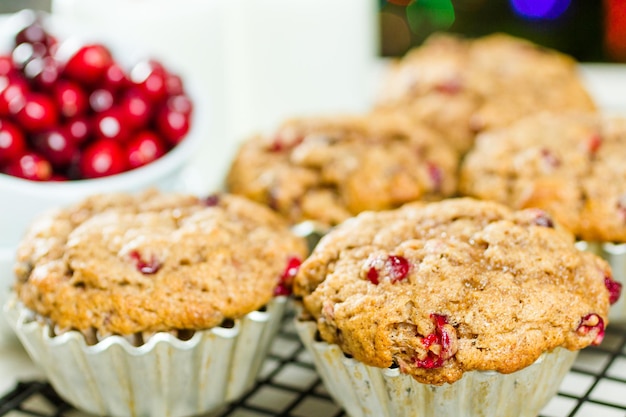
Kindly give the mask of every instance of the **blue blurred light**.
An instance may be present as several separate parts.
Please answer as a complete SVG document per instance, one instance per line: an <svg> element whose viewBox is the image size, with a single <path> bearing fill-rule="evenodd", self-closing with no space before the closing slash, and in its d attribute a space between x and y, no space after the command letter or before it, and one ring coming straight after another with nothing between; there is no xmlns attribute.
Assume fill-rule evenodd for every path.
<svg viewBox="0 0 626 417"><path fill-rule="evenodd" d="M550 20L559 18L568 8L570 6L571 0L510 0L511 5L517 14L523 17L533 19L550 19Z"/></svg>

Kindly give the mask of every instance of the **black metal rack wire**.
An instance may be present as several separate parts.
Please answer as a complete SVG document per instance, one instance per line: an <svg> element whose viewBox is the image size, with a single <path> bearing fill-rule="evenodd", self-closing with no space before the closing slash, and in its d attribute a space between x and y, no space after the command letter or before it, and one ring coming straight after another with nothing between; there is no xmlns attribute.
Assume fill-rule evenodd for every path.
<svg viewBox="0 0 626 417"><path fill-rule="evenodd" d="M343 417L347 416L330 398L314 369L311 358L299 341L291 321L287 319L273 345L257 383L244 397L221 410L215 417ZM558 395L542 410L540 417L626 417L626 326L612 326L608 328L604 342L600 346L587 348L580 353L573 367L561 385ZM46 381L25 381L17 384L13 390L0 399L0 416L15 417L35 416L42 417L82 417L86 416L63 401Z"/></svg>

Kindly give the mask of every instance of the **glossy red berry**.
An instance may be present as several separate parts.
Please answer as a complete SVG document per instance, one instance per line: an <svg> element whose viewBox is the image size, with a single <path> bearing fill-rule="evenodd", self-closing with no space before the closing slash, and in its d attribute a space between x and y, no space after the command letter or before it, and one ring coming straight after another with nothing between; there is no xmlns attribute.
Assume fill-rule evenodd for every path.
<svg viewBox="0 0 626 417"><path fill-rule="evenodd" d="M189 131L190 125L190 119L188 115L173 110L167 106L160 107L160 109L156 117L156 124L159 131L168 142L175 145L181 142Z"/></svg>
<svg viewBox="0 0 626 417"><path fill-rule="evenodd" d="M69 58L64 67L64 75L68 78L86 85L92 85L104 79L106 71L113 63L113 58L108 48L101 44L90 44L81 47Z"/></svg>
<svg viewBox="0 0 626 417"><path fill-rule="evenodd" d="M128 167L131 169L140 167L152 162L164 155L166 151L166 148L162 141L154 132L148 131L142 131L133 136L129 141L126 148L128 161Z"/></svg>
<svg viewBox="0 0 626 417"><path fill-rule="evenodd" d="M274 293L275 296L283 295L287 295L291 294L292 290L293 279L294 279L302 262L299 257L292 257L288 259L287 264L279 280L278 284L275 288Z"/></svg>
<svg viewBox="0 0 626 417"><path fill-rule="evenodd" d="M161 64L153 60L139 61L130 71L130 79L135 84L155 103L157 103L167 95L167 88L166 81L168 74Z"/></svg>
<svg viewBox="0 0 626 417"><path fill-rule="evenodd" d="M615 280L608 276L605 276L604 283L609 293L609 298L610 304L615 304L619 299L621 294L622 288L622 283Z"/></svg>
<svg viewBox="0 0 626 417"><path fill-rule="evenodd" d="M149 275L154 274L161 268L162 264L158 261L154 255L147 261L143 259L141 254L137 251L133 251L130 253L130 257L133 261L138 271L145 275Z"/></svg>
<svg viewBox="0 0 626 417"><path fill-rule="evenodd" d="M72 118L83 115L88 111L88 99L84 90L76 83L64 80L61 80L55 85L53 94L61 115L66 118Z"/></svg>
<svg viewBox="0 0 626 417"><path fill-rule="evenodd" d="M100 113L111 109L114 103L114 96L111 90L102 88L98 88L89 93L89 107L93 112Z"/></svg>
<svg viewBox="0 0 626 417"><path fill-rule="evenodd" d="M119 107L124 117L125 123L134 128L146 127L149 122L153 111L152 104L144 93L139 88L134 87L127 90L122 96L119 103Z"/></svg>
<svg viewBox="0 0 626 417"><path fill-rule="evenodd" d="M95 136L104 138L113 139L117 141L124 142L130 135L129 127L126 125L124 116L121 110L117 107L113 107L96 115L93 124L93 128Z"/></svg>
<svg viewBox="0 0 626 417"><path fill-rule="evenodd" d="M46 57L38 58L32 60L25 66L24 71L25 76L31 80L35 86L41 89L50 89L54 87L59 79L60 71L57 61L51 57L47 56Z"/></svg>
<svg viewBox="0 0 626 417"><path fill-rule="evenodd" d="M120 173L126 170L126 159L123 147L116 141L109 139L101 139L92 143L85 148L80 158L79 166L81 177L86 178L96 178L108 176Z"/></svg>
<svg viewBox="0 0 626 417"><path fill-rule="evenodd" d="M61 168L66 167L78 155L78 149L72 139L68 134L66 130L61 128L56 127L37 135L34 141L34 145L39 153L47 158L54 167Z"/></svg>
<svg viewBox="0 0 626 417"><path fill-rule="evenodd" d="M93 129L91 128L91 124L90 120L86 117L73 117L64 127L68 135L77 146L79 146L86 142L89 138Z"/></svg>
<svg viewBox="0 0 626 417"><path fill-rule="evenodd" d="M2 87L0 91L0 116L7 116L11 114L14 114L22 108L24 104L25 98L30 89L26 80L20 76L14 76L10 77L2 77Z"/></svg>
<svg viewBox="0 0 626 417"><path fill-rule="evenodd" d="M23 132L13 123L7 120L0 119L0 164L5 164L16 159L24 153L26 149L26 141Z"/></svg>
<svg viewBox="0 0 626 417"><path fill-rule="evenodd" d="M17 177L34 181L46 181L50 179L53 171L50 162L41 156L31 152L27 152L17 159L7 165L5 169L5 173Z"/></svg>
<svg viewBox="0 0 626 417"><path fill-rule="evenodd" d="M118 91L121 89L125 88L129 85L129 81L128 76L125 71L121 68L119 64L113 62L108 68L105 72L104 79L102 83L104 88L110 91Z"/></svg>
<svg viewBox="0 0 626 417"><path fill-rule="evenodd" d="M31 132L36 132L52 128L58 123L58 110L55 103L49 96L39 93L30 92L25 95L23 105L15 114L16 119L25 130Z"/></svg>

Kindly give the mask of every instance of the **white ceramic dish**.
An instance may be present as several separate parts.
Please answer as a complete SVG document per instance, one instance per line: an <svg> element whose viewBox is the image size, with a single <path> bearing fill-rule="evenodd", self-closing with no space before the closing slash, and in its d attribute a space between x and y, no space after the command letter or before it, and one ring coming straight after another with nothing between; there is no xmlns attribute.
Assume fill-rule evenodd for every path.
<svg viewBox="0 0 626 417"><path fill-rule="evenodd" d="M189 169L189 162L201 147L203 140L208 140L207 129L208 123L206 97L199 90L195 81L187 77L183 79L186 91L194 103L194 109L190 131L182 142L161 158L145 166L113 176L96 179L62 182L35 182L0 174L0 302L5 302L12 279L12 266L15 248L32 219L46 210L79 201L92 194L110 192L133 192L152 187L168 190L188 191L186 185L187 177L194 174ZM52 16L44 16L44 22L52 33L62 39L73 38L80 42L97 41L106 45L111 51L115 59L123 65L129 65L141 58L149 57L151 52L107 39L89 37L86 33L75 34L66 26ZM0 52L5 52L10 49L16 28L22 24L24 17L21 13L3 17L0 26ZM11 336L4 321L0 317L0 340ZM165 67L176 73L180 73L174 64L162 61Z"/></svg>

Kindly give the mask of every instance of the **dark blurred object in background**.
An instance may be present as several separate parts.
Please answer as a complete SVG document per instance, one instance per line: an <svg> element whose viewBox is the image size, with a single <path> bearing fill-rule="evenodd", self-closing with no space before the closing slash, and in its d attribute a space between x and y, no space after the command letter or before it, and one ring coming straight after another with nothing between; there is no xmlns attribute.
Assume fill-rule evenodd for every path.
<svg viewBox="0 0 626 417"><path fill-rule="evenodd" d="M380 0L381 42L381 52L383 56L400 56L412 47L420 45L434 31L449 31L472 37L482 36L494 32L502 32L528 39L536 43L562 51L583 62L626 62L626 0Z"/></svg>

